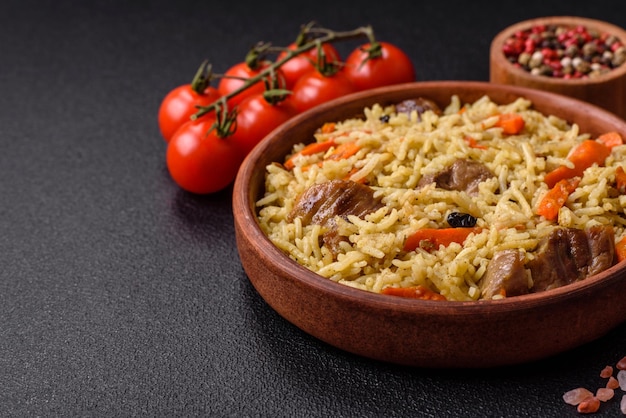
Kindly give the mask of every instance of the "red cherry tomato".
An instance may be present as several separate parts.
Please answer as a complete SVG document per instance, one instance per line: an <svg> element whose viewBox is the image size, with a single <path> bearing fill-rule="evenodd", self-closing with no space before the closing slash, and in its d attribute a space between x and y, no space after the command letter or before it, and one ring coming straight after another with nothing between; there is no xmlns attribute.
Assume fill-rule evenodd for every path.
<svg viewBox="0 0 626 418"><path fill-rule="evenodd" d="M184 190L198 194L206 194L216 192L225 188L234 180L242 160L239 152L228 137L224 138L217 135L216 131L211 129L215 119L211 117L202 117L196 120L187 122L177 130L169 142L166 153L166 161L169 172L174 181Z"/></svg>
<svg viewBox="0 0 626 418"><path fill-rule="evenodd" d="M280 69L284 76L285 80L286 89L292 89L300 77L306 73L313 70L318 60L318 48L314 48L292 58L282 65ZM327 62L341 62L340 52L330 43L325 43L321 45L324 55ZM277 60L278 61L286 57L289 51L283 51L278 55ZM296 50L298 47L296 43L292 43L286 48L289 50Z"/></svg>
<svg viewBox="0 0 626 418"><path fill-rule="evenodd" d="M224 74L226 77L221 78L217 88L221 96L225 96L230 93L235 91L243 86L247 79L257 76L267 68L272 63L268 62L261 62L257 67L252 68L245 62L241 62L229 68ZM228 100L229 107L232 108L237 105L247 97L257 94L263 93L266 89L265 85L263 81L259 81ZM277 77L281 77L280 70L277 70ZM236 78L229 78L231 77L238 77Z"/></svg>
<svg viewBox="0 0 626 418"><path fill-rule="evenodd" d="M238 107L236 123L236 130L233 135L229 138L241 152L244 158L269 132L292 117L296 112L290 102L289 98L275 104L269 103L265 98L263 94L257 94L248 97L241 102Z"/></svg>
<svg viewBox="0 0 626 418"><path fill-rule="evenodd" d="M180 126L190 120L191 115L198 111L197 106L208 106L220 97L216 88L209 86L205 89L203 94L198 93L193 89L191 84L184 84L170 91L165 97L161 103L158 113L158 124L162 135L166 142L169 142L172 136Z"/></svg>
<svg viewBox="0 0 626 418"><path fill-rule="evenodd" d="M293 93L291 97L292 102L297 111L301 112L328 101L354 92L355 90L351 82L348 78L344 70L341 69L330 75L324 75L317 70L310 71L302 76L293 88Z"/></svg>
<svg viewBox="0 0 626 418"><path fill-rule="evenodd" d="M387 42L378 42L380 49L379 51L377 46L370 43L365 44L353 50L347 58L345 64L345 69L348 77L352 82L356 90L363 90L395 84L416 81L415 69L411 60L406 53L399 48Z"/></svg>

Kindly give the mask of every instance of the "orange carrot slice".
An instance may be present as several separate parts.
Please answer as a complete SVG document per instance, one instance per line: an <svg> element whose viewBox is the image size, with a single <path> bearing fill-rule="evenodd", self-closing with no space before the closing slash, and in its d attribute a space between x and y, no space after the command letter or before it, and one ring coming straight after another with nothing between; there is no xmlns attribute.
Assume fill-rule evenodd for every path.
<svg viewBox="0 0 626 418"><path fill-rule="evenodd" d="M567 158L574 164L573 168L565 166L561 166L546 174L544 178L545 183L551 188L559 181L564 179L582 176L585 169L595 164L602 165L611 152L611 149L602 143L594 140L585 140L573 150Z"/></svg>
<svg viewBox="0 0 626 418"><path fill-rule="evenodd" d="M337 125L333 122L327 122L322 125L321 129L320 129L322 133L330 133L334 131L336 126Z"/></svg>
<svg viewBox="0 0 626 418"><path fill-rule="evenodd" d="M460 227L462 228L427 228L418 230L408 236L404 246L404 251L412 251L419 247L420 247L428 251L433 251L438 249L440 245L447 246L454 242L462 244L471 233L479 233L482 229L478 227L466 228Z"/></svg>
<svg viewBox="0 0 626 418"><path fill-rule="evenodd" d="M415 299L428 300L447 300L445 296L435 292L422 285L415 286L407 287L403 288L389 287L384 288L381 292L383 294L396 296Z"/></svg>
<svg viewBox="0 0 626 418"><path fill-rule="evenodd" d="M314 142L305 146L302 150L294 154L284 163L284 167L291 171L295 166L295 159L300 156L308 156L323 152L325 152L337 144L332 140L333 139L322 142Z"/></svg>
<svg viewBox="0 0 626 418"><path fill-rule="evenodd" d="M614 131L611 131L598 136L596 140L601 143L610 148L624 144L623 139L619 133Z"/></svg>
<svg viewBox="0 0 626 418"><path fill-rule="evenodd" d="M621 194L626 194L626 173L622 166L618 166L616 169L615 173L616 181L616 188L619 192Z"/></svg>
<svg viewBox="0 0 626 418"><path fill-rule="evenodd" d="M469 136L467 136L463 139L469 144L470 148L483 149L487 149L487 147L483 145L481 145L473 138Z"/></svg>
<svg viewBox="0 0 626 418"><path fill-rule="evenodd" d="M498 122L494 125L503 129L503 133L511 135L520 133L525 126L525 122L521 115L514 113L507 113L499 115Z"/></svg>
<svg viewBox="0 0 626 418"><path fill-rule="evenodd" d="M617 259L618 262L625 260L626 260L626 237L625 237L616 243L615 248L615 252Z"/></svg>
<svg viewBox="0 0 626 418"><path fill-rule="evenodd" d="M358 152L361 147L354 142L346 142L337 146L324 160L339 160L348 158Z"/></svg>
<svg viewBox="0 0 626 418"><path fill-rule="evenodd" d="M575 178L562 179L552 188L548 192L542 199L537 210L537 214L551 221L555 220L558 216L558 213L560 209L565 203L570 194L574 191L580 182L580 177L573 177Z"/></svg>

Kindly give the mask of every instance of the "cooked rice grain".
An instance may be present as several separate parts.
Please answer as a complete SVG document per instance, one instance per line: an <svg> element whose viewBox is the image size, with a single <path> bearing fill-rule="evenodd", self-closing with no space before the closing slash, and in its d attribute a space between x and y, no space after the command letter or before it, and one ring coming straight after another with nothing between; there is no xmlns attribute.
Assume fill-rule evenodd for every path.
<svg viewBox="0 0 626 418"><path fill-rule="evenodd" d="M592 167L586 170L580 185L560 211L558 222L549 222L535 214L541 197L549 190L543 181L544 174L559 165L570 164L566 157L570 150L590 136L580 132L578 126L554 116L546 116L532 109L532 103L522 97L507 105L498 105L485 96L473 103L462 103L456 95L440 116L431 111L422 114L420 122L415 111L410 115L394 113L394 108L377 105L364 109L365 118L336 121L335 132L315 134L315 141L333 140L338 144L353 141L361 147L356 154L344 159L324 162L324 154L295 158L295 168L289 171L276 162L267 167L264 196L257 202L259 225L276 246L305 267L333 281L372 292L379 292L386 286L426 286L442 294L449 300L475 300L480 298L480 281L494 252L511 248L522 249L530 259L541 238L558 225L582 229L594 223L614 225L616 240L624 236L626 196L613 196L608 192L615 177L615 168L626 156L626 146L615 147L604 167ZM305 225L297 218L289 223L288 217L298 195L311 185L342 178L366 182L386 206L362 219L355 216L337 220L338 233L348 238L339 244L340 252L336 255L320 242L325 229L318 225ZM477 218L481 232L470 235L463 245L453 244L428 252L422 249L405 252L403 246L407 236L417 229L446 227L446 216L451 212L466 212ZM496 176L481 183L475 197L463 191L449 191L430 185L416 189L422 176L439 172L458 159L480 160ZM519 113L525 120L525 128L519 135L504 135L496 125L500 113ZM479 148L470 146L468 137L479 144ZM294 154L303 148L303 143L292 148ZM379 118L389 115L386 123Z"/></svg>

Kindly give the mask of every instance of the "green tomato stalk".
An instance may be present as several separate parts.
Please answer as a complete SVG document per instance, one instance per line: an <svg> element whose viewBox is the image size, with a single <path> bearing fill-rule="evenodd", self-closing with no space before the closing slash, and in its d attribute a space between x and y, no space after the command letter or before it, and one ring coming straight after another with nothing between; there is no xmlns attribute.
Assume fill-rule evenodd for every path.
<svg viewBox="0 0 626 418"><path fill-rule="evenodd" d="M285 57L271 64L255 76L244 80L245 82L240 88L229 93L210 105L199 107L197 112L191 116L192 121L214 110L217 117L218 133L227 135L233 131L234 127L232 120L236 115L236 110L228 110L227 100L235 96L260 81L265 81L267 89L265 98L269 101L278 102L289 94L288 90L278 89L276 81L276 70L290 60L314 48L318 48L321 66L319 70L324 74L330 74L338 69L337 63L327 63L323 56L321 45L325 43L362 38L368 38L369 42L375 43L373 28L368 25L348 31L335 31L317 26L313 23L309 23L301 28L295 43L297 47L295 49L277 48L268 43L258 43L246 56L246 63L251 68L257 68L264 61L267 54L279 51L286 51ZM211 68L207 61L198 72L204 80L210 81L215 75L210 72Z"/></svg>

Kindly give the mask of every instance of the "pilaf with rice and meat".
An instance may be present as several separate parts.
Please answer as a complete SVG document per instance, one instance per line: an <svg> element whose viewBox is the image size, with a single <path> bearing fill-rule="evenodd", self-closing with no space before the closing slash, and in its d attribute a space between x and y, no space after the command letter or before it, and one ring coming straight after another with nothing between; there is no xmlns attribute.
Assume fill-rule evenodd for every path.
<svg viewBox="0 0 626 418"><path fill-rule="evenodd" d="M424 97L387 106L376 105L363 109L363 117L325 123L316 132L312 144L298 143L284 161L266 166L265 194L257 201L259 226L274 244L301 265L330 280L371 292L419 298L461 301L502 298L543 291L581 280L612 266L621 256L625 230L626 182L622 162L626 153L626 147L618 133L608 133L593 139L575 124L534 110L530 101L522 97L509 104L496 104L487 95L472 103L464 103L454 94L444 109Z"/></svg>

